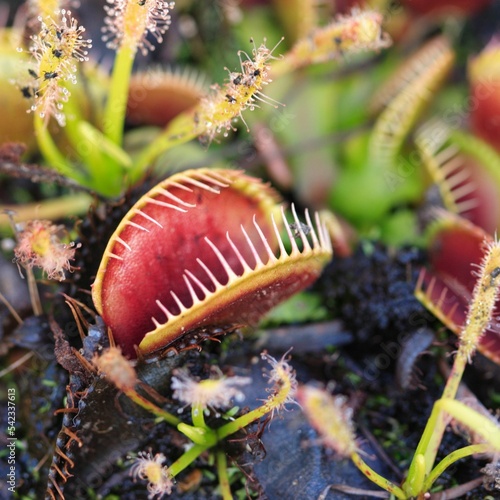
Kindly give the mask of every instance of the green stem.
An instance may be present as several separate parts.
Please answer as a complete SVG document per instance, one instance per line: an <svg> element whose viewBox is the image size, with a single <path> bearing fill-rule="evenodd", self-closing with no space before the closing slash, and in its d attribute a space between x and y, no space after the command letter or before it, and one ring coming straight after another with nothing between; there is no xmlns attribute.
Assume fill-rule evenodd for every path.
<svg viewBox="0 0 500 500"><path fill-rule="evenodd" d="M137 404L148 411L160 417L167 422L174 426L180 425L181 420L165 410L164 410L142 396L133 389L124 391L127 397L128 397Z"/></svg>
<svg viewBox="0 0 500 500"><path fill-rule="evenodd" d="M89 145L93 146L92 149L102 155L103 153L111 158L127 169L132 168L132 160L128 154L118 145L111 141L98 129L88 122L83 121L78 124L78 130L80 137L84 137L89 141ZM98 178L103 177L102 166L98 165L92 165L94 169L93 175Z"/></svg>
<svg viewBox="0 0 500 500"><path fill-rule="evenodd" d="M84 184L84 179L67 160L61 153L57 146L50 135L46 124L37 112L34 117L34 125L36 137L39 148L48 164L62 175L73 179L80 183Z"/></svg>
<svg viewBox="0 0 500 500"><path fill-rule="evenodd" d="M421 448L420 443L417 449L417 453L421 453L425 456L426 474L427 476L433 467L440 444L447 425L445 414L439 413L435 413L434 408L427 423L422 439L426 436L426 442L425 447L423 442ZM457 393L467 362L467 357L460 349L456 356L443 393L443 398L450 399L454 399ZM435 404L435 408L439 408Z"/></svg>
<svg viewBox="0 0 500 500"><path fill-rule="evenodd" d="M91 178L95 177L93 176L92 168L102 167L103 162L101 153L86 137L81 135L80 124L84 121L81 114L81 110L76 105L76 99L69 99L65 106L66 116L67 121L65 131L66 135L70 141L76 153L80 159L86 166Z"/></svg>
<svg viewBox="0 0 500 500"><path fill-rule="evenodd" d="M462 349L459 349L454 361L450 374L449 374L445 388L443 392L442 399L454 399L458 391L459 386L468 361L466 356Z"/></svg>
<svg viewBox="0 0 500 500"><path fill-rule="evenodd" d="M233 497L231 493L228 473L227 468L227 459L224 451L218 450L216 454L217 469L221 494L223 500L232 500Z"/></svg>
<svg viewBox="0 0 500 500"><path fill-rule="evenodd" d="M426 476L429 474L434 464L437 453L444 433L446 428L446 417L438 411L439 406L435 404L427 423L416 451L415 457L420 453L425 457ZM443 393L443 397L450 400L455 398L468 359L460 349L456 356Z"/></svg>
<svg viewBox="0 0 500 500"><path fill-rule="evenodd" d="M132 167L132 161L128 154L118 145L109 139L98 129L84 119L81 114L81 110L76 106L76 99L69 99L65 107L67 111L67 122L65 132L81 162L85 165L89 178L85 185L107 197L120 195L124 189L123 170Z"/></svg>
<svg viewBox="0 0 500 500"><path fill-rule="evenodd" d="M405 490L414 496L422 491L414 491L411 486L414 481L414 471L416 468L416 460L421 456L425 457L425 474L426 478L425 485L427 485L443 433L447 423L447 419L446 415L450 415L468 428L473 430L481 435L489 444L489 449L495 449L500 451L500 431L498 427L488 419L471 408L460 402L453 399L439 399L434 405L419 443L406 480L403 486ZM453 387L454 383L450 382L451 387L444 391L453 394ZM452 380L451 376L448 380Z"/></svg>
<svg viewBox="0 0 500 500"><path fill-rule="evenodd" d="M491 446L487 444L477 444L475 445L470 445L454 451L448 455L440 462L436 466L431 472L424 483L424 491L429 491L435 481L447 468L455 462L461 459L477 453L482 453L491 451Z"/></svg>
<svg viewBox="0 0 500 500"><path fill-rule="evenodd" d="M81 141L85 141L88 149L91 152L85 158L91 178L91 187L100 193L106 196L117 196L121 194L125 188L124 178L127 170L132 166L132 161L129 155L119 146L103 135L103 133L88 122L82 121L78 123L78 135Z"/></svg>
<svg viewBox="0 0 500 500"><path fill-rule="evenodd" d="M405 481L403 485L403 489L409 498L415 497L424 491L424 485L426 474L426 464L424 455L416 452L413 458Z"/></svg>
<svg viewBox="0 0 500 500"><path fill-rule="evenodd" d="M121 145L123 141L123 136L127 101L132 70L136 49L124 44L118 49L113 69L109 95L104 114L104 132L107 137L117 145Z"/></svg>
<svg viewBox="0 0 500 500"><path fill-rule="evenodd" d="M354 452L350 457L353 462L364 475L369 479L380 487L396 497L397 498L403 500L407 499L407 496L403 490L393 483L380 475L368 466L361 458L358 453Z"/></svg>
<svg viewBox="0 0 500 500"><path fill-rule="evenodd" d="M160 155L173 147L188 142L202 133L202 131L198 130L195 123L191 112L187 112L180 115L170 123L166 129L157 137L139 154L134 163L134 167L131 173L132 179L142 174Z"/></svg>
<svg viewBox="0 0 500 500"><path fill-rule="evenodd" d="M182 422L177 425L178 431L182 433L187 437L194 443L198 445L210 447L215 445L218 441L218 437L216 431L207 427L196 427Z"/></svg>
<svg viewBox="0 0 500 500"><path fill-rule="evenodd" d="M448 415L468 429L475 435L480 437L482 441L490 446L490 451L500 453L500 427L495 419L483 415L474 409L459 401L452 399L441 399L436 401L434 406L441 412Z"/></svg>
<svg viewBox="0 0 500 500"><path fill-rule="evenodd" d="M230 435L235 433L268 414L272 409L268 408L267 403L255 409L222 426L217 430L217 434L219 439L223 439Z"/></svg>
<svg viewBox="0 0 500 500"><path fill-rule="evenodd" d="M174 477L184 470L190 465L205 451L209 448L209 446L203 445L194 445L181 455L168 469L171 475Z"/></svg>
<svg viewBox="0 0 500 500"><path fill-rule="evenodd" d="M434 405L430 416L427 422L409 469L408 476L403 486L406 491L416 494L412 485L415 481L415 470L418 469L416 461L425 457L424 461L425 467L425 476L429 473L434 463L437 452L441 441L445 426L444 420L438 407ZM437 435L435 433L437 429Z"/></svg>
<svg viewBox="0 0 500 500"><path fill-rule="evenodd" d="M242 429L270 413L272 416L273 411L278 410L285 402L291 390L291 384L289 379L282 379L282 384L280 390L275 394L268 398L263 405L241 416L217 429L217 435L220 440Z"/></svg>
<svg viewBox="0 0 500 500"><path fill-rule="evenodd" d="M193 425L196 427L203 428L207 428L204 417L204 408L202 405L198 404L194 404L193 406L192 404L192 410L191 412Z"/></svg>

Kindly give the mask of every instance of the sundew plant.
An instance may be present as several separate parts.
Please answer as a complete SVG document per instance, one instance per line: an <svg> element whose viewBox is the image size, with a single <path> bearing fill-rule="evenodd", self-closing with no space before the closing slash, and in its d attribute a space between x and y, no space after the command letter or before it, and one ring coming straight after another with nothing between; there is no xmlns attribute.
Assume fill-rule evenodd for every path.
<svg viewBox="0 0 500 500"><path fill-rule="evenodd" d="M243 112L267 104L276 107L280 105L264 93L274 74L276 78L302 65L309 65L335 56L337 44L327 40L345 37L341 50L356 52L382 49L390 44L380 28L381 16L372 11L358 12L326 27L318 28L317 40L308 45L298 45L284 57L284 45L269 48L265 39L253 39L237 52L238 65L227 73L225 83L214 83L205 95L190 97L193 103L141 150L132 152L124 146L125 119L134 61L138 54L145 56L160 45L171 22L172 2L124 2L110 2L104 6L102 39L116 54L110 78L97 73L91 51L92 42L67 5L62 2L50 8L30 1L28 24L32 33L26 47L20 47L26 65L16 83L33 117L38 147L50 166L63 175L104 196L118 196L139 180L161 154L175 146L200 136L210 143L224 132L234 130L238 119L245 124ZM77 83L79 74L99 88L98 102L82 102L71 94ZM51 122L56 122L65 137L73 147L71 156L65 153L53 136ZM89 105L95 118L92 122L85 119L85 109ZM170 98L176 102L175 87ZM272 62L279 63L272 71ZM167 74L158 78L168 80ZM181 79L176 87L183 86Z"/></svg>

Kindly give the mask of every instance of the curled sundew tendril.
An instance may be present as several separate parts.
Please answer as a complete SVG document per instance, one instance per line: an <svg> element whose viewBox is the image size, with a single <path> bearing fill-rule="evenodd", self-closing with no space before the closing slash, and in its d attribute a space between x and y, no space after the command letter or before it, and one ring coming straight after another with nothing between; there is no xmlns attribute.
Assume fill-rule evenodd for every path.
<svg viewBox="0 0 500 500"><path fill-rule="evenodd" d="M416 332L409 337L403 345L396 366L396 381L401 389L409 389L413 387L415 383L415 366L417 360L432 343L434 339L434 335L432 331L424 328Z"/></svg>

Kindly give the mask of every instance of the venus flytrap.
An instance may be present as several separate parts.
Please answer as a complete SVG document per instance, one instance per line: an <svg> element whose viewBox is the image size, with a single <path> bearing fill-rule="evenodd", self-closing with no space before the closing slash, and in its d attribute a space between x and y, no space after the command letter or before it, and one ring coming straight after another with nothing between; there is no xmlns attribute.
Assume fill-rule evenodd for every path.
<svg viewBox="0 0 500 500"><path fill-rule="evenodd" d="M92 288L93 303L126 357L160 361L167 353L199 348L205 340L214 339L245 324L256 324L267 310L314 281L331 257L332 251L326 230L317 214L313 219L306 211L303 224L292 205L293 223L288 219L276 193L271 187L239 171L224 169L193 169L174 174L144 195L127 213L108 242ZM177 422L177 428L193 445L167 468L169 477L175 477L206 451L218 446L228 437L260 419L269 419L294 400L296 386L295 375L285 356L278 360L264 353L262 357L271 363L269 379L272 386L269 397L257 408L217 427L205 420L206 414L229 406L243 397L242 387L251 381L245 377L211 377L206 380L196 380L184 370L177 370L172 377L173 397L186 406L191 406L191 422ZM114 384L139 404L145 407L129 389L135 386L135 377L130 384ZM229 499L227 475L221 474L221 489ZM111 370L100 369L110 378L109 372L121 375L126 370L115 370L112 364ZM219 469L223 467L224 460L220 455L217 459ZM134 298L141 296L140 305ZM130 285L134 293L127 292Z"/></svg>
<svg viewBox="0 0 500 500"><path fill-rule="evenodd" d="M369 159L379 168L393 168L397 163L398 157L405 139L423 111L450 72L455 56L450 43L444 36L438 36L429 42L410 59L383 88L381 94L377 95L372 106L376 109L380 104L380 100L388 99L390 95L394 94L381 113L371 133L369 145Z"/></svg>

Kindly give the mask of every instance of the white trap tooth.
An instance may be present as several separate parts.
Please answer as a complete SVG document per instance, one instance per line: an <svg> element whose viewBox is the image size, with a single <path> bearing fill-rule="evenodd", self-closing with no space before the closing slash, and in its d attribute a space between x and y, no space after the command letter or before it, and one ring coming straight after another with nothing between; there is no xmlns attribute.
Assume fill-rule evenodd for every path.
<svg viewBox="0 0 500 500"><path fill-rule="evenodd" d="M147 197L147 203L155 205L160 206L164 208L169 208L186 214L187 210L176 205L156 199L157 198Z"/></svg>
<svg viewBox="0 0 500 500"><path fill-rule="evenodd" d="M222 188L226 188L229 187L232 182L231 180L223 176L218 174L215 172L211 172L208 174L204 174L200 173L199 172L198 177L203 180L214 184Z"/></svg>
<svg viewBox="0 0 500 500"><path fill-rule="evenodd" d="M107 257L116 259L122 261L124 260L123 257L117 255L111 252L108 252L106 253Z"/></svg>
<svg viewBox="0 0 500 500"><path fill-rule="evenodd" d="M286 258L288 255L281 235L275 219L274 214L271 214L271 218L275 235L276 236L279 248L279 259Z"/></svg>
<svg viewBox="0 0 500 500"><path fill-rule="evenodd" d="M294 256L295 255L300 254L300 251L288 223L285 212L283 207L281 207L281 211L283 220L285 227L286 232L287 232L292 250L290 254L290 256Z"/></svg>
<svg viewBox="0 0 500 500"><path fill-rule="evenodd" d="M328 250L326 251L333 252L332 242L326 224L323 223L318 212L316 212L315 215L316 225L318 229L320 242L322 248Z"/></svg>
<svg viewBox="0 0 500 500"><path fill-rule="evenodd" d="M121 238L117 236L116 235L115 239L117 242L124 246L127 250L131 251L132 250L130 246Z"/></svg>
<svg viewBox="0 0 500 500"><path fill-rule="evenodd" d="M193 189L183 184L176 181L172 181L169 183L169 187L175 187L191 193L193 192Z"/></svg>
<svg viewBox="0 0 500 500"><path fill-rule="evenodd" d="M454 189L457 186L462 183L469 178L471 174L469 170L464 168L463 169L458 171L455 173L450 177L444 180L446 181L450 189Z"/></svg>
<svg viewBox="0 0 500 500"><path fill-rule="evenodd" d="M155 224L161 228L163 228L162 224L160 223L155 219L146 213L139 209L135 209L134 213L143 217Z"/></svg>
<svg viewBox="0 0 500 500"><path fill-rule="evenodd" d="M245 229L243 225L240 226L240 227L243 234L248 244L253 256L255 260L255 270L264 267L264 264L260 257L260 256L251 239Z"/></svg>
<svg viewBox="0 0 500 500"><path fill-rule="evenodd" d="M312 251L311 247L304 230L303 225L299 218L298 218L294 204L292 204L291 208L295 223L300 236L300 238L304 247L304 251ZM310 229L313 230L312 226L309 226Z"/></svg>
<svg viewBox="0 0 500 500"><path fill-rule="evenodd" d="M209 244L212 249L222 265L227 275L230 280L238 277L227 261L223 255L212 241L207 237L204 237L205 241Z"/></svg>
<svg viewBox="0 0 500 500"><path fill-rule="evenodd" d="M196 204L193 204L189 203L174 195L167 190L163 188L161 188L157 190L157 194L158 193L179 204L186 207L191 208L197 207L196 206Z"/></svg>
<svg viewBox="0 0 500 500"><path fill-rule="evenodd" d="M436 150L432 150L431 152L435 154L435 159L440 165L444 165L459 153L459 149L458 146L452 145L449 146L438 153L436 155Z"/></svg>
<svg viewBox="0 0 500 500"><path fill-rule="evenodd" d="M180 313L182 313L189 310L188 309L185 305L184 305L175 292L171 291L170 290L170 295L171 295L178 306L180 310Z"/></svg>
<svg viewBox="0 0 500 500"><path fill-rule="evenodd" d="M471 199L466 201L457 203L456 205L457 209L458 214L462 214L477 207L479 204L479 200L477 199Z"/></svg>
<svg viewBox="0 0 500 500"><path fill-rule="evenodd" d="M469 183L464 185L459 188L452 190L452 194L453 194L455 200L457 200L473 192L477 189L477 186L472 182Z"/></svg>
<svg viewBox="0 0 500 500"><path fill-rule="evenodd" d="M203 189L216 194L220 194L220 190L217 188L209 185L205 183L192 178L187 177L183 180L187 183L197 187L201 189Z"/></svg>
<svg viewBox="0 0 500 500"><path fill-rule="evenodd" d="M223 285L219 282L215 276L201 259L198 258L196 259L198 263L204 270L214 285L216 290L223 288Z"/></svg>
<svg viewBox="0 0 500 500"><path fill-rule="evenodd" d="M189 279L187 275L185 274L184 273L183 277L191 297L193 304L197 303L199 300Z"/></svg>
<svg viewBox="0 0 500 500"><path fill-rule="evenodd" d="M229 232L226 232L226 237L229 243L236 255L243 268L244 272L248 272L252 270L242 255L239 250L230 237Z"/></svg>
<svg viewBox="0 0 500 500"><path fill-rule="evenodd" d="M175 317L166 307L160 300L156 300L156 303L161 310L165 315L167 318L167 320L169 320L174 317Z"/></svg>
<svg viewBox="0 0 500 500"><path fill-rule="evenodd" d="M278 259L277 259L266 238L256 219L256 217L254 214L253 219L253 223L259 235L267 253L269 258L268 262L277 262Z"/></svg>
<svg viewBox="0 0 500 500"><path fill-rule="evenodd" d="M189 278L200 288L205 295L206 296L207 296L213 293L189 270L185 269L184 271Z"/></svg>
<svg viewBox="0 0 500 500"><path fill-rule="evenodd" d="M320 237L321 229L321 222L318 226L317 219L316 222L316 227L314 226L308 209L306 209L305 212L305 217L307 225L311 228L310 235L311 233L311 238L313 242L313 249L317 249L321 248L322 244L321 246L319 239L318 241L318 234ZM315 212L315 217L317 214L317 212Z"/></svg>
<svg viewBox="0 0 500 500"><path fill-rule="evenodd" d="M149 232L149 230L141 225L129 220L127 220L126 219L125 224L136 228L143 231L148 232Z"/></svg>
<svg viewBox="0 0 500 500"><path fill-rule="evenodd" d="M438 168L437 174L440 175L441 179L444 180L448 178L453 175L463 167L464 161L463 157L459 155L455 156L457 157L452 158L445 163L437 163L437 170Z"/></svg>

